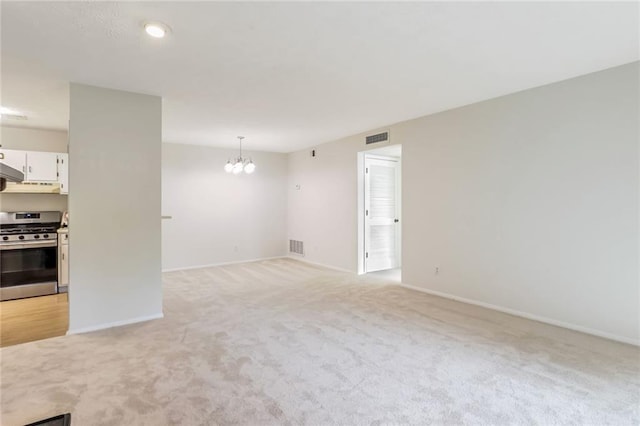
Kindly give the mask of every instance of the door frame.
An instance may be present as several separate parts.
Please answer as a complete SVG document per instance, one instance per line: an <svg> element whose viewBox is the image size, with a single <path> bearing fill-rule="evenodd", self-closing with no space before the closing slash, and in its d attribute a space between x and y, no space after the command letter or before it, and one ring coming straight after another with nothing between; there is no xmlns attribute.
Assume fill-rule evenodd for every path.
<svg viewBox="0 0 640 426"><path fill-rule="evenodd" d="M358 262L357 269L359 275L366 273L365 266L365 238L366 234L365 223L365 210L366 206L365 199L365 159L368 158L397 161L399 170L398 177L396 182L397 204L398 217L399 221L396 234L396 254L398 266L401 268L402 262L402 172L402 156L396 156L385 154L385 148L366 151L358 152L357 157L357 172L358 176L357 181L358 188L357 193L357 258ZM397 146L401 151L401 146Z"/></svg>

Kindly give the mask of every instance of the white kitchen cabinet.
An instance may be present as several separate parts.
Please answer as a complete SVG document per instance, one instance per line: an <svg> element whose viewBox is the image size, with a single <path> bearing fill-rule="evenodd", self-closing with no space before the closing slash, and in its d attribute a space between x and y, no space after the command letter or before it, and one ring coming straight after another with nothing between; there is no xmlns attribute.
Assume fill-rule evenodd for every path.
<svg viewBox="0 0 640 426"><path fill-rule="evenodd" d="M60 185L60 194L69 194L69 180L68 157L68 153L57 153L57 168L58 176L57 180Z"/></svg>
<svg viewBox="0 0 640 426"><path fill-rule="evenodd" d="M27 166L26 181L31 182L57 182L58 178L57 153L31 151L27 151Z"/></svg>
<svg viewBox="0 0 640 426"><path fill-rule="evenodd" d="M2 149L0 152L0 161L9 166L22 172L26 174L27 169L26 166L26 157L27 151L17 150Z"/></svg>
<svg viewBox="0 0 640 426"><path fill-rule="evenodd" d="M31 151L0 149L0 161L24 173L24 182L56 183L60 183L60 193L64 194L68 194L68 153L59 153Z"/></svg>

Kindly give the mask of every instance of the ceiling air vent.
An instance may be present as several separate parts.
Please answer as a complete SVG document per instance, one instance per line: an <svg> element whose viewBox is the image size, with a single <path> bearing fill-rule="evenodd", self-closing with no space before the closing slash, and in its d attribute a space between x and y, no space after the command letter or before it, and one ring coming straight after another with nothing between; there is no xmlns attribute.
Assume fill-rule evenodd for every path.
<svg viewBox="0 0 640 426"><path fill-rule="evenodd" d="M385 132L374 135L368 136L366 138L366 144L371 144L388 141L389 139L389 132Z"/></svg>

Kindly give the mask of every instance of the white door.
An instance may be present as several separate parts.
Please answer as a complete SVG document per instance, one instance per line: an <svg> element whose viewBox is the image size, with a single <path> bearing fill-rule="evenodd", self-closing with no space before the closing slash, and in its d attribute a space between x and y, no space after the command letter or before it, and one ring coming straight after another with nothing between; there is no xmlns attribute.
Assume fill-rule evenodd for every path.
<svg viewBox="0 0 640 426"><path fill-rule="evenodd" d="M58 179L57 174L57 154L49 152L37 152L29 151L27 154L27 178L26 180L34 182L57 182Z"/></svg>
<svg viewBox="0 0 640 426"><path fill-rule="evenodd" d="M397 160L365 157L365 245L365 272L371 272L399 267L399 207L399 164Z"/></svg>

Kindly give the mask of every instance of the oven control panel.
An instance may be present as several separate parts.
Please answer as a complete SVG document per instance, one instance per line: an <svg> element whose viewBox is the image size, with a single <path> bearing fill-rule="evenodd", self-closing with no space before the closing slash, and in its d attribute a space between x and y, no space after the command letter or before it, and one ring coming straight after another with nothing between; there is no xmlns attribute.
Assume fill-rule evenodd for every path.
<svg viewBox="0 0 640 426"><path fill-rule="evenodd" d="M0 243L5 242L20 242L27 241L50 240L57 240L57 234L55 231L51 233L37 234L30 234L8 235L2 235L0 238Z"/></svg>

